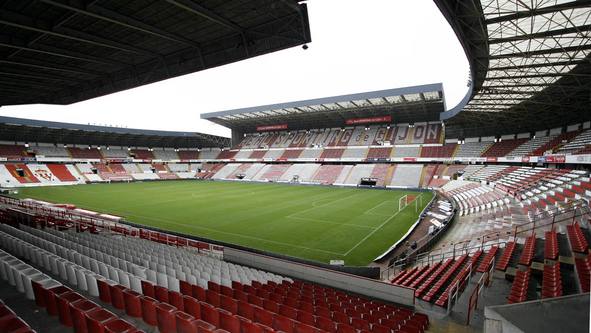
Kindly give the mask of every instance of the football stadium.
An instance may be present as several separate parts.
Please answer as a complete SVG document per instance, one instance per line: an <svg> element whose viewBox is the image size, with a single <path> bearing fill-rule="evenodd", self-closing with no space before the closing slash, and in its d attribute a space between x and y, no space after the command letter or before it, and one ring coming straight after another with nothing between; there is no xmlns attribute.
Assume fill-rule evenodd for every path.
<svg viewBox="0 0 591 333"><path fill-rule="evenodd" d="M468 62L470 78L459 104L451 106L442 82L393 87L199 113L200 121L226 130L230 135L110 126L6 116L2 110L24 105L66 106L198 72L220 68L293 49L314 47L313 5L297 0L138 0L132 1L0 0L0 281L0 332L121 332L311 333L480 332L589 332L591 268L591 1L434 0L432 5L454 34ZM165 111L159 114L130 110L134 117L170 118ZM405 31L389 31L393 37Z"/></svg>

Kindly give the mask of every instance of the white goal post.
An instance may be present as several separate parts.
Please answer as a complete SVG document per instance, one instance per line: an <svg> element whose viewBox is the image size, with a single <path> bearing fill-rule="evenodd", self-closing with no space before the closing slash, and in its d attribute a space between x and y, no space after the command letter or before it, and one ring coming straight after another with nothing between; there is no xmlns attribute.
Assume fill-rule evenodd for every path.
<svg viewBox="0 0 591 333"><path fill-rule="evenodd" d="M403 210L407 206L413 201L409 201L408 195L405 195L399 198L399 211ZM414 197L415 208L415 212L419 212L419 207L422 206L422 195L418 195Z"/></svg>
<svg viewBox="0 0 591 333"><path fill-rule="evenodd" d="M408 197L409 196L405 195L399 198L399 207L398 211L402 211L408 204Z"/></svg>

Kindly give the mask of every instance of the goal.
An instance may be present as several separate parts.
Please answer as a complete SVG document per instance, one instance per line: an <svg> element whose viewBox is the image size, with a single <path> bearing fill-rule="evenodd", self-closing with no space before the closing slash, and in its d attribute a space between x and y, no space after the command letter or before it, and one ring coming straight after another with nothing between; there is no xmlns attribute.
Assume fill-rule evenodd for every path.
<svg viewBox="0 0 591 333"><path fill-rule="evenodd" d="M399 198L399 210L397 211L402 211L408 204L408 195L405 195Z"/></svg>
<svg viewBox="0 0 591 333"><path fill-rule="evenodd" d="M418 212L419 208L422 204L422 200L421 195L415 196L414 195L409 198L408 195L405 195L399 198L399 211L403 210L405 208L414 201L415 205L415 212Z"/></svg>

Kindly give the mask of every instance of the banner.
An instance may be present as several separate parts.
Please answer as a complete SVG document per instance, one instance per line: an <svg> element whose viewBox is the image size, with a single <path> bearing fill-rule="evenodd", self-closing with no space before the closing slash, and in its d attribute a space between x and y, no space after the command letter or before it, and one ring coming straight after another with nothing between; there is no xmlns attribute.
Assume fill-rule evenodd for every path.
<svg viewBox="0 0 591 333"><path fill-rule="evenodd" d="M367 118L360 118L350 119L346 120L346 124L349 125L365 124L372 123L379 123L390 122L392 121L392 117L388 115L388 116L373 117Z"/></svg>
<svg viewBox="0 0 591 333"><path fill-rule="evenodd" d="M288 125L286 124L276 124L278 125L273 125L257 126L256 130L259 131L269 131L280 130L284 130L288 129Z"/></svg>
<svg viewBox="0 0 591 333"><path fill-rule="evenodd" d="M565 163L566 161L566 156L564 155L549 155L545 156L545 161L548 163Z"/></svg>

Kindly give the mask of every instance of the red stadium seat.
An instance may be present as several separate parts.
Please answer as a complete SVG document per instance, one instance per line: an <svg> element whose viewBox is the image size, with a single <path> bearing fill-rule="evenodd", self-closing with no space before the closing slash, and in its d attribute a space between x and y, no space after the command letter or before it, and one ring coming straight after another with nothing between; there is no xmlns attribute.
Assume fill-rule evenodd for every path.
<svg viewBox="0 0 591 333"><path fill-rule="evenodd" d="M169 290L166 288L159 286L154 286L155 292L155 299L159 301L160 302L168 303L169 301Z"/></svg>
<svg viewBox="0 0 591 333"><path fill-rule="evenodd" d="M72 327L73 325L70 309L70 303L80 300L85 298L78 293L71 291L73 292L68 292L58 295L56 299L58 308L58 314L60 323L68 327Z"/></svg>
<svg viewBox="0 0 591 333"><path fill-rule="evenodd" d="M196 327L197 327L198 333L205 332L212 332L215 330L215 326L209 323L202 320L197 319L193 322Z"/></svg>
<svg viewBox="0 0 591 333"><path fill-rule="evenodd" d="M269 299L265 299L263 303L263 308L273 313L278 313L279 311L279 305L275 302Z"/></svg>
<svg viewBox="0 0 591 333"><path fill-rule="evenodd" d="M214 290L210 289L207 289L206 292L206 302L210 304L215 307L219 307L220 305L220 296L218 292Z"/></svg>
<svg viewBox="0 0 591 333"><path fill-rule="evenodd" d="M121 319L116 318L109 321L104 325L104 332L107 333L127 333L136 332L136 330L133 325Z"/></svg>
<svg viewBox="0 0 591 333"><path fill-rule="evenodd" d="M220 310L219 312L219 316L220 328L225 330L231 333L241 333L240 330L240 321L238 317L229 312L224 310Z"/></svg>
<svg viewBox="0 0 591 333"><path fill-rule="evenodd" d="M176 333L176 312L177 312L176 308L166 303L158 303L156 306L157 319L158 327L160 333Z"/></svg>
<svg viewBox="0 0 591 333"><path fill-rule="evenodd" d="M154 286L151 282L143 280L141 281L142 291L143 295L148 296L155 299L155 297L156 299ZM180 281L183 282L185 281Z"/></svg>
<svg viewBox="0 0 591 333"><path fill-rule="evenodd" d="M184 297L183 295L183 301L184 311L188 314L192 316L196 319L200 319L201 315L200 302L196 299L190 296L185 295Z"/></svg>
<svg viewBox="0 0 591 333"><path fill-rule="evenodd" d="M234 289L233 292L233 298L238 301L243 301L248 302L248 294L241 290Z"/></svg>
<svg viewBox="0 0 591 333"><path fill-rule="evenodd" d="M205 289L197 285L192 285L192 293L193 297L200 301L205 301L206 299L206 294Z"/></svg>
<svg viewBox="0 0 591 333"><path fill-rule="evenodd" d="M269 327L272 327L273 323L273 314L270 312L264 309L260 308L261 309L257 309L254 313L254 320L257 322Z"/></svg>
<svg viewBox="0 0 591 333"><path fill-rule="evenodd" d="M116 317L114 314L102 308L96 308L85 313L86 319L87 329L89 333L101 333L105 332L105 324Z"/></svg>
<svg viewBox="0 0 591 333"><path fill-rule="evenodd" d="M254 315L255 307L252 305L246 302L240 301L238 301L238 309L237 314L241 316L250 320L254 320Z"/></svg>
<svg viewBox="0 0 591 333"><path fill-rule="evenodd" d="M218 292L222 295L223 295L231 297L233 296L233 289L229 287L223 285L219 287L220 291Z"/></svg>
<svg viewBox="0 0 591 333"><path fill-rule="evenodd" d="M279 314L292 319L296 319L297 318L298 310L292 307L288 306L284 304L281 304L279 308Z"/></svg>
<svg viewBox="0 0 591 333"><path fill-rule="evenodd" d="M125 309L125 303L123 293L123 289L124 291L125 287L120 285L111 285L110 288L111 299L111 303L115 308L120 309Z"/></svg>
<svg viewBox="0 0 591 333"><path fill-rule="evenodd" d="M178 333L192 333L197 331L197 326L196 328L195 322L196 318L195 318L191 315L184 312L178 311L175 313L176 323L176 329Z"/></svg>
<svg viewBox="0 0 591 333"><path fill-rule="evenodd" d="M241 332L244 333L262 333L265 331L264 330L261 326L249 321L248 322L244 321L241 321Z"/></svg>
<svg viewBox="0 0 591 333"><path fill-rule="evenodd" d="M273 325L272 327L278 331L289 333L293 333L294 331L295 322L291 319L281 315L274 315L273 320Z"/></svg>
<svg viewBox="0 0 591 333"><path fill-rule="evenodd" d="M62 294L67 293L72 291L71 289L65 286L58 286L53 288L46 290L45 297L46 309L48 314L53 316L58 315L57 297Z"/></svg>
<svg viewBox="0 0 591 333"><path fill-rule="evenodd" d="M192 285L185 281L181 280L179 280L179 289L181 294L186 295L192 296Z"/></svg>
<svg viewBox="0 0 591 333"><path fill-rule="evenodd" d="M202 303L200 304L201 308L201 319L217 327L219 327L219 314L218 310L211 305L206 303Z"/></svg>
<svg viewBox="0 0 591 333"><path fill-rule="evenodd" d="M86 319L85 313L100 307L96 304L86 299L80 299L69 304L70 313L74 330L77 333L88 333Z"/></svg>
<svg viewBox="0 0 591 333"><path fill-rule="evenodd" d="M158 301L148 296L141 296L142 316L143 321L152 326L156 326L158 324L156 307L158 303Z"/></svg>
<svg viewBox="0 0 591 333"><path fill-rule="evenodd" d="M327 332L331 333L335 333L336 331L336 326L334 322L330 319L326 317L318 316L320 317L316 317L316 327L317 327Z"/></svg>
<svg viewBox="0 0 591 333"><path fill-rule="evenodd" d="M97 284L99 292L99 297L101 301L107 303L111 303L110 284L106 281L97 279Z"/></svg>
<svg viewBox="0 0 591 333"><path fill-rule="evenodd" d="M170 304L175 307L180 311L184 311L183 299L183 295L180 293L175 291L169 290L168 301L169 299L169 304Z"/></svg>
<svg viewBox="0 0 591 333"><path fill-rule="evenodd" d="M357 329L350 325L342 323L338 323L340 324L337 324L337 333L357 333Z"/></svg>
<svg viewBox="0 0 591 333"><path fill-rule="evenodd" d="M238 314L238 305L237 301L230 297L224 295L220 295L220 308L221 308L234 314Z"/></svg>
<svg viewBox="0 0 591 333"><path fill-rule="evenodd" d="M125 309L126 314L132 317L136 317L137 318L142 317L142 313L141 296L140 294L130 289L125 289L123 292L124 297Z"/></svg>

